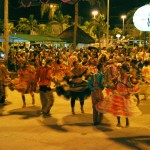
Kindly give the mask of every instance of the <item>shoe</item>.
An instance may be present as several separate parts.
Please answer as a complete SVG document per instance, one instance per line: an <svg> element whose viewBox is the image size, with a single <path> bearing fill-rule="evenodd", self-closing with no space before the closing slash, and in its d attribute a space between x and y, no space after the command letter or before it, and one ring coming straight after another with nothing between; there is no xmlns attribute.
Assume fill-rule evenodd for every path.
<svg viewBox="0 0 150 150"><path fill-rule="evenodd" d="M97 126L101 124L99 122L95 122L94 125L95 126Z"/></svg>
<svg viewBox="0 0 150 150"><path fill-rule="evenodd" d="M4 103L0 103L0 106L4 106L6 104Z"/></svg>
<svg viewBox="0 0 150 150"><path fill-rule="evenodd" d="M81 113L84 113L84 110L82 105L81 108Z"/></svg>
<svg viewBox="0 0 150 150"><path fill-rule="evenodd" d="M35 100L33 100L32 103L33 106L35 104Z"/></svg>
<svg viewBox="0 0 150 150"><path fill-rule="evenodd" d="M26 106L26 104L23 104L22 108L25 108Z"/></svg>
<svg viewBox="0 0 150 150"><path fill-rule="evenodd" d="M75 112L73 107L72 110L72 114L75 115Z"/></svg>
<svg viewBox="0 0 150 150"><path fill-rule="evenodd" d="M121 124L117 124L116 126L118 127L122 127Z"/></svg>
<svg viewBox="0 0 150 150"><path fill-rule="evenodd" d="M129 123L126 123L126 127L129 127Z"/></svg>
<svg viewBox="0 0 150 150"><path fill-rule="evenodd" d="M46 118L50 117L51 115L48 113L43 113L43 117Z"/></svg>

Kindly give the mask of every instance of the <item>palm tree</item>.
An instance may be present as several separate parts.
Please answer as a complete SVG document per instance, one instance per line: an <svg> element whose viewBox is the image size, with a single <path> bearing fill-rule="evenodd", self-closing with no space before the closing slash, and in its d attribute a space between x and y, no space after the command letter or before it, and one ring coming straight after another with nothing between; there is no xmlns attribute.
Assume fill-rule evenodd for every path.
<svg viewBox="0 0 150 150"><path fill-rule="evenodd" d="M101 46L101 38L105 33L106 35L106 30L107 24L106 24L104 15L100 14L91 22L93 32L96 36L98 40L99 44L99 49Z"/></svg>
<svg viewBox="0 0 150 150"><path fill-rule="evenodd" d="M9 22L11 23L8 23L8 32L9 34L13 34L13 31L17 30L16 29L13 22Z"/></svg>
<svg viewBox="0 0 150 150"><path fill-rule="evenodd" d="M59 5L58 4L48 3L43 3L41 6L41 17L45 16L43 15L47 13L48 13L48 18L49 20L53 20L53 17L56 10L58 9Z"/></svg>
<svg viewBox="0 0 150 150"><path fill-rule="evenodd" d="M29 18L20 18L19 22L18 20L18 25L15 27L19 30L18 31L27 33L30 32L28 33L33 34L36 30L37 32L38 24L36 19L34 19L34 15L30 15Z"/></svg>
<svg viewBox="0 0 150 150"><path fill-rule="evenodd" d="M37 30L38 34L43 35L50 36L48 35L52 34L52 27L50 23L46 24L39 24L38 27L39 30L38 31Z"/></svg>
<svg viewBox="0 0 150 150"><path fill-rule="evenodd" d="M106 10L107 12L106 4L106 0L84 0L90 3L92 7L93 6L97 6L99 11L99 13L104 14L104 15L106 19Z"/></svg>
<svg viewBox="0 0 150 150"><path fill-rule="evenodd" d="M69 19L72 17L68 15L63 15L61 11L62 10L56 10L55 14L54 15L54 20L58 22L61 28L61 32L67 28L68 26Z"/></svg>
<svg viewBox="0 0 150 150"><path fill-rule="evenodd" d="M122 29L121 29L117 27L112 30L111 29L111 34L114 38L117 34L119 34L121 35L122 33Z"/></svg>

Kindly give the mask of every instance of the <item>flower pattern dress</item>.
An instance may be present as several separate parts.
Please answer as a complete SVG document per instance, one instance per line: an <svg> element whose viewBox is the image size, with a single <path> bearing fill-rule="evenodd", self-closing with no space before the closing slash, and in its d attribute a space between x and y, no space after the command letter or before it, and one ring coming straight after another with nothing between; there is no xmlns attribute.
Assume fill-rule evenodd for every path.
<svg viewBox="0 0 150 150"><path fill-rule="evenodd" d="M139 88L135 86L132 86L130 82L129 77L126 78L122 80L118 76L118 81L116 87L116 89L111 92L113 93L111 93L105 97L103 101L96 104L96 109L101 112L104 113L110 113L116 116L120 116L129 117L136 116L141 114L141 112L138 107L137 107L135 102L132 96L132 94L139 92Z"/></svg>

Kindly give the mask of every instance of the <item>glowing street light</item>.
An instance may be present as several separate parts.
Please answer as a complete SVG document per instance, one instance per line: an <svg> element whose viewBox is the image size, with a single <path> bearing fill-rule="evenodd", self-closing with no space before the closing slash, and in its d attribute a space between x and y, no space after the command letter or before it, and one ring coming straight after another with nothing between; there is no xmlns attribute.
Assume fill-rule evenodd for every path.
<svg viewBox="0 0 150 150"><path fill-rule="evenodd" d="M122 29L122 33L124 37L124 20L126 19L126 15L122 15L121 18L123 20Z"/></svg>
<svg viewBox="0 0 150 150"><path fill-rule="evenodd" d="M94 15L94 20L95 18L98 14L98 11L97 10L93 10L92 13L93 17Z"/></svg>

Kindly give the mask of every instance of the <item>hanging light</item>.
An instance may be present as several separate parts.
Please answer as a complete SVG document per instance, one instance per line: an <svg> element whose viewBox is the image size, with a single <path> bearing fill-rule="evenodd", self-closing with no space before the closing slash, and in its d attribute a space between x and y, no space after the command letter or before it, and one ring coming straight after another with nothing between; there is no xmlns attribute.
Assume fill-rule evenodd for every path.
<svg viewBox="0 0 150 150"><path fill-rule="evenodd" d="M32 3L32 0L20 0L20 3L22 7L30 7Z"/></svg>
<svg viewBox="0 0 150 150"><path fill-rule="evenodd" d="M39 0L40 3L48 3L50 1L48 0Z"/></svg>
<svg viewBox="0 0 150 150"><path fill-rule="evenodd" d="M62 2L70 4L74 4L78 2L80 0L61 0Z"/></svg>

